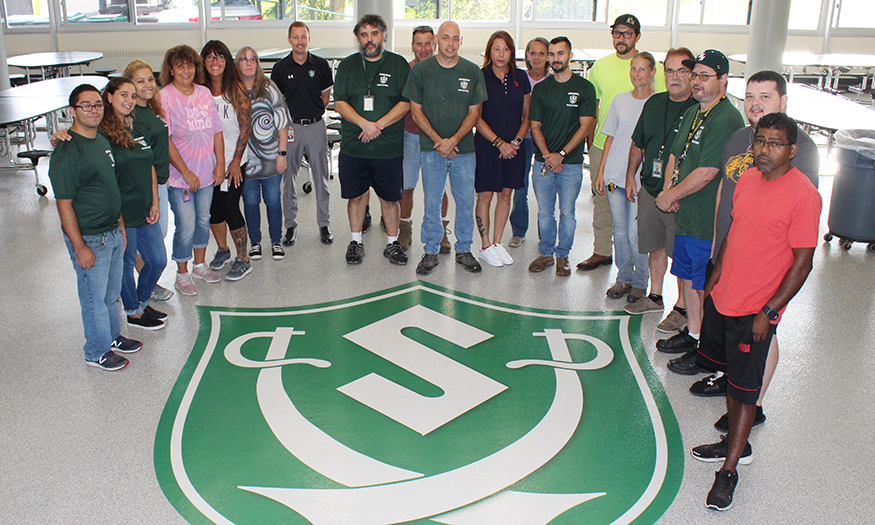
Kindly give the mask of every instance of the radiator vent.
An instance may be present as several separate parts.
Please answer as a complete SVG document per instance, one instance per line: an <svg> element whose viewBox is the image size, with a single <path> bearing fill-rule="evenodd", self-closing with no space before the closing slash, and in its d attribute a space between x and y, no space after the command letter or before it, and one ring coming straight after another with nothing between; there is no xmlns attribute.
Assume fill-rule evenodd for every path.
<svg viewBox="0 0 875 525"><path fill-rule="evenodd" d="M146 61L157 58L163 60L166 50L132 50L130 51L104 51L104 59L127 59L128 61L136 59L141 59Z"/></svg>

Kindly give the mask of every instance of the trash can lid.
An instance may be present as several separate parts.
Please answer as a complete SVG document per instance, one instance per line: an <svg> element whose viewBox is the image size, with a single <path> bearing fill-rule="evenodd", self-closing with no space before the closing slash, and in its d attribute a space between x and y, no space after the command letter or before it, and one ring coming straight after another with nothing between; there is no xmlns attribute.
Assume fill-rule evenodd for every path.
<svg viewBox="0 0 875 525"><path fill-rule="evenodd" d="M854 151L865 157L871 159L875 159L875 130L859 129L843 129L837 131L834 136L837 147Z"/></svg>

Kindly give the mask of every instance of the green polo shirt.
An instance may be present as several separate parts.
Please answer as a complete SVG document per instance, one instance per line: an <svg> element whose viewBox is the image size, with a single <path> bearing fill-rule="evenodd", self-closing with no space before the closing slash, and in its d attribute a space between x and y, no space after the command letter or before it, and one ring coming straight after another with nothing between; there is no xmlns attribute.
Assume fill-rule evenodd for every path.
<svg viewBox="0 0 875 525"><path fill-rule="evenodd" d="M118 221L121 211L121 200L114 168L115 164L109 142L99 134L93 139L86 138L70 130L71 140L60 142L55 148L50 160L49 175L56 200L71 200L81 235L96 235L115 230L119 226Z"/></svg>
<svg viewBox="0 0 875 525"><path fill-rule="evenodd" d="M110 143L115 161L115 171L121 198L121 211L126 227L139 228L147 225L146 219L153 201L152 188L152 172L154 160L152 149L145 136L142 127L135 122L134 128L130 129L135 145L130 149Z"/></svg>
<svg viewBox="0 0 875 525"><path fill-rule="evenodd" d="M373 123L385 115L400 102L409 102L402 94L411 69L403 56L385 50L381 59L377 61L367 61L361 53L352 54L340 62L335 78L334 99L350 104L359 115ZM403 157L403 141L404 119L402 118L385 128L377 138L365 144L358 138L361 131L360 127L345 119L342 122L341 152L352 157L379 159ZM373 110L365 111L365 97L369 95L373 97Z"/></svg>
<svg viewBox="0 0 875 525"><path fill-rule="evenodd" d="M157 180L159 184L165 184L169 177L169 139L168 128L166 122L155 114L150 105L144 107L136 106L134 110L134 117L138 128L142 129L146 139L152 147Z"/></svg>
<svg viewBox="0 0 875 525"><path fill-rule="evenodd" d="M412 69L403 94L411 101L421 105L425 115L436 132L443 138L449 138L457 132L468 113L470 107L480 104L488 99L483 73L477 65L461 57L453 68L444 68L437 60L437 55L416 64ZM459 154L473 153L475 149L473 133L469 133L457 145ZM420 144L422 152L434 151L434 143L424 132L420 131Z"/></svg>
<svg viewBox="0 0 875 525"><path fill-rule="evenodd" d="M534 87L532 92L529 115L530 121L541 122L541 129L550 152L560 152L580 127L580 117L596 117L597 101L593 85L587 80L576 74L572 74L571 78L565 82L558 82L554 76L549 76ZM572 151L567 151L563 164L583 164L584 142ZM544 161L542 152L536 147L535 158L540 162Z"/></svg>

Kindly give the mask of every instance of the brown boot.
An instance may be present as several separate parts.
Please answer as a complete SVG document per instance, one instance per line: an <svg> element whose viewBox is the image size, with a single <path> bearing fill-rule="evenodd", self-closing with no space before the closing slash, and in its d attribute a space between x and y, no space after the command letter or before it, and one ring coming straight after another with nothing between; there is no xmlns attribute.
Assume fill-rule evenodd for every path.
<svg viewBox="0 0 875 525"><path fill-rule="evenodd" d="M408 249L412 241L412 220L408 221L403 221L399 221L399 235L398 240L404 250Z"/></svg>
<svg viewBox="0 0 875 525"><path fill-rule="evenodd" d="M613 261L611 256L606 256L594 254L592 256L577 265L577 269L581 271L588 271L593 270L603 265L611 265Z"/></svg>
<svg viewBox="0 0 875 525"><path fill-rule="evenodd" d="M440 252L445 254L451 252L452 246L447 236L451 233L448 227L449 220L442 220L444 231L444 236L440 244Z"/></svg>
<svg viewBox="0 0 875 525"><path fill-rule="evenodd" d="M556 276L569 276L571 272L568 260L567 258L560 258L556 257Z"/></svg>
<svg viewBox="0 0 875 525"><path fill-rule="evenodd" d="M554 264L554 260L553 256L547 256L539 255L540 256L530 264L528 268L530 272L537 273L542 272L546 267Z"/></svg>

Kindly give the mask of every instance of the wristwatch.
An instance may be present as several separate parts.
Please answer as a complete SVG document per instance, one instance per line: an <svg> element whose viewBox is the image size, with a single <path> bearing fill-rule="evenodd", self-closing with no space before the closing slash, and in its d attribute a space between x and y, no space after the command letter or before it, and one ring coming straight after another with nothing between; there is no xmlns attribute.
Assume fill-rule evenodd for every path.
<svg viewBox="0 0 875 525"><path fill-rule="evenodd" d="M765 313L767 317L770 321L776 321L779 317L779 312L771 308L767 305L762 308L763 313Z"/></svg>
<svg viewBox="0 0 875 525"><path fill-rule="evenodd" d="M285 157L287 156L287 151L278 151L279 155Z"/></svg>
<svg viewBox="0 0 875 525"><path fill-rule="evenodd" d="M517 147L518 147L522 144L523 140L523 139L519 137L515 137L512 142L513 145Z"/></svg>
<svg viewBox="0 0 875 525"><path fill-rule="evenodd" d="M566 155L566 153L564 149L561 149L559 153L562 158L563 156L563 159Z"/></svg>

